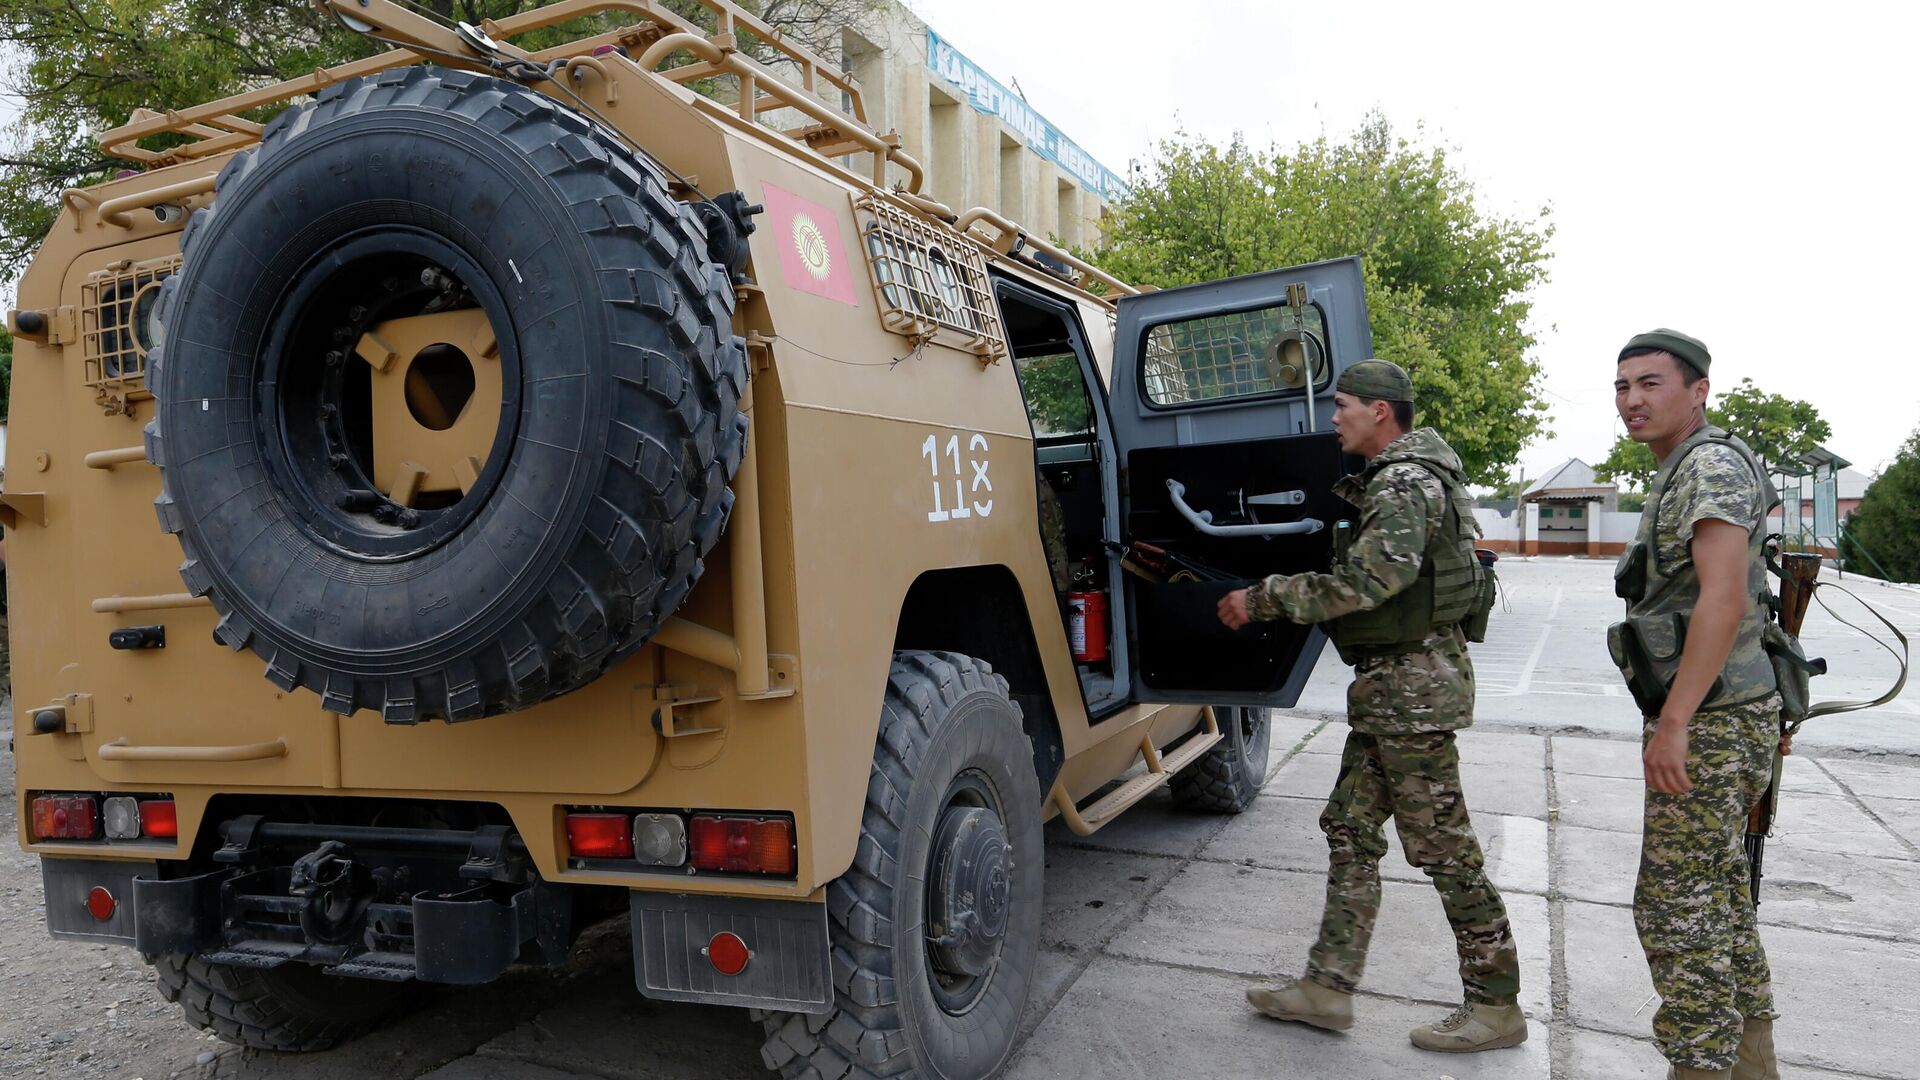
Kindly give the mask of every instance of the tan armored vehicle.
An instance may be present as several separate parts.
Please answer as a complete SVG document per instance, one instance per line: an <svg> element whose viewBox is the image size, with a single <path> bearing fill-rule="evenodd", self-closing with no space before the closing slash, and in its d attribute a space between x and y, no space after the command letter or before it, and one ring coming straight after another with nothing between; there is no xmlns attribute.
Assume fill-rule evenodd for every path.
<svg viewBox="0 0 1920 1080"><path fill-rule="evenodd" d="M713 34L643 0L569 0L482 27L443 28L383 0L330 0L340 19L401 47L374 58L175 114L138 116L104 145L143 170L74 192L19 287L6 494L21 843L41 858L52 934L135 946L191 1022L257 1048L321 1050L404 1008L419 983L483 984L516 963L557 963L591 920L630 918L640 995L764 1010L766 1064L784 1075L981 1077L1005 1063L1030 989L1041 913L1044 821L1088 834L1164 783L1196 808L1243 809L1266 769L1266 706L1292 704L1321 647L1317 631L1279 624L1226 632L1214 601L1240 579L1327 565L1339 510L1328 490L1345 463L1328 428L1333 375L1370 349L1357 265L1341 261L1165 292L1139 293L988 210L953 211L921 191L922 168L869 126L851 80L720 0ZM514 38L593 11L630 14L625 29L529 53ZM735 48L749 30L784 56L784 76Z"/></svg>

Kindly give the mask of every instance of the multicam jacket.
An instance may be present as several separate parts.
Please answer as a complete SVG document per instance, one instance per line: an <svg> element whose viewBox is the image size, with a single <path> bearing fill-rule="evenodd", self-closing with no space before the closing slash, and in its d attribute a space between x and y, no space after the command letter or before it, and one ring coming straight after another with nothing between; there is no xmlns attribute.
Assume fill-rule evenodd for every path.
<svg viewBox="0 0 1920 1080"><path fill-rule="evenodd" d="M1253 619L1322 623L1352 612L1370 610L1412 585L1419 575L1426 547L1438 533L1449 502L1444 487L1427 467L1407 462L1387 465L1371 475L1343 477L1333 491L1360 509L1358 528L1347 553L1328 572L1270 576L1248 590L1248 610ZM1474 684L1472 666L1464 640L1456 628L1437 630L1406 651L1358 660L1349 694L1349 722L1354 730L1369 734L1391 735L1460 729L1472 723ZM1397 438L1381 454L1428 458L1458 467L1458 457L1433 430L1422 428Z"/></svg>

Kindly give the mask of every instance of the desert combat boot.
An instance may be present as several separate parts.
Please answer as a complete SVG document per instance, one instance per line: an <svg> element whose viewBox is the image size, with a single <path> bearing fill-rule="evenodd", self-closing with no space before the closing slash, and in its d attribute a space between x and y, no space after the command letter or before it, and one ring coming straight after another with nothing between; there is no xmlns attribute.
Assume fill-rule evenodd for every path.
<svg viewBox="0 0 1920 1080"><path fill-rule="evenodd" d="M1410 1033L1411 1042L1422 1049L1448 1053L1468 1053L1515 1046L1527 1041L1528 1031L1523 1011L1518 1004L1496 1005L1470 1002L1462 1005L1441 1022L1419 1026Z"/></svg>
<svg viewBox="0 0 1920 1080"><path fill-rule="evenodd" d="M1732 1080L1735 1074L1733 1069L1714 1070L1702 1069L1679 1066L1670 1066L1667 1080Z"/></svg>
<svg viewBox="0 0 1920 1080"><path fill-rule="evenodd" d="M1286 985L1251 989L1246 992L1247 1000L1260 1012L1276 1019L1299 1022L1334 1031L1345 1031L1353 1026L1352 995L1303 978Z"/></svg>
<svg viewBox="0 0 1920 1080"><path fill-rule="evenodd" d="M1773 1020L1747 1018L1744 1023L1742 1039L1738 1047L1738 1059L1732 1071L1733 1080L1780 1080L1780 1073L1773 1042Z"/></svg>

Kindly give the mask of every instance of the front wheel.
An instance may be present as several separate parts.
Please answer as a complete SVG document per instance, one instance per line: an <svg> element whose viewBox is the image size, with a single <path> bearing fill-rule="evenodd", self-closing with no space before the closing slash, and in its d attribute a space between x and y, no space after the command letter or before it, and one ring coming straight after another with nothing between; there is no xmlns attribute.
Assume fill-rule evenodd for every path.
<svg viewBox="0 0 1920 1080"><path fill-rule="evenodd" d="M1027 999L1038 943L1042 898L1041 806L1030 746L1005 682L983 661L951 653L900 652L892 662L854 865L828 888L835 1000L828 1015L777 1013L767 1017L763 1060L785 1078L844 1077L853 1080L898 1076L966 1080L994 1075L1009 1057Z"/></svg>
<svg viewBox="0 0 1920 1080"><path fill-rule="evenodd" d="M1270 710L1262 708L1216 707L1216 716L1224 738L1172 779L1172 793L1177 804L1186 808L1235 815L1249 808L1263 784L1270 755Z"/></svg>

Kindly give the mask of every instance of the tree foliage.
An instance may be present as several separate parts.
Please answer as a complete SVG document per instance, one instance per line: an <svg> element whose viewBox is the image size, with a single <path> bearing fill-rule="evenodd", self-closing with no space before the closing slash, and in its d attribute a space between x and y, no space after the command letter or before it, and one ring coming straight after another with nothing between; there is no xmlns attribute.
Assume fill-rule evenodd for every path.
<svg viewBox="0 0 1920 1080"><path fill-rule="evenodd" d="M1183 133L1160 144L1146 180L1113 207L1097 260L1126 280L1167 287L1349 255L1362 256L1374 352L1407 368L1414 382L1421 423L1437 428L1460 455L1472 480L1501 484L1524 444L1547 430L1540 367L1530 354L1534 340L1526 328L1530 291L1545 279L1551 229L1546 209L1527 219L1492 216L1476 205L1474 187L1449 161L1446 152L1396 136L1387 120L1375 114L1343 141L1323 138L1288 149L1253 149L1239 138L1220 146Z"/></svg>
<svg viewBox="0 0 1920 1080"><path fill-rule="evenodd" d="M17 277L57 214L61 190L97 183L128 164L103 155L98 136L127 121L135 109L181 109L383 51L388 47L315 10L310 0L0 0L0 52L15 58L4 77L5 91L23 101L23 113L0 136L0 282ZM836 42L840 27L872 10L878 0L744 0L743 5L786 34L815 47ZM408 5L447 19L478 23L539 7L545 0L407 0ZM584 18L518 38L516 44L536 49L637 21L630 12ZM666 6L702 25L713 26L709 10L694 0L667 0ZM742 46L765 58L765 45L746 36ZM160 150L178 138L163 135L144 145ZM275 109L248 115L264 121Z"/></svg>
<svg viewBox="0 0 1920 1080"><path fill-rule="evenodd" d="M1831 428L1812 404L1762 390L1749 378L1743 378L1737 387L1707 407L1707 421L1741 438L1764 461L1774 465L1796 462L1831 436ZM1650 449L1626 435L1618 436L1605 459L1594 468L1597 478L1619 482L1645 492L1659 466Z"/></svg>
<svg viewBox="0 0 1920 1080"><path fill-rule="evenodd" d="M1845 519L1840 551L1848 567L1870 573L1883 572L1896 581L1920 582L1920 515L1913 509L1920 504L1920 430L1916 430L1903 444L1893 463L1870 484L1857 508Z"/></svg>
<svg viewBox="0 0 1920 1080"><path fill-rule="evenodd" d="M10 413L11 369L13 357L12 336L5 330L0 328L0 423L5 423Z"/></svg>

